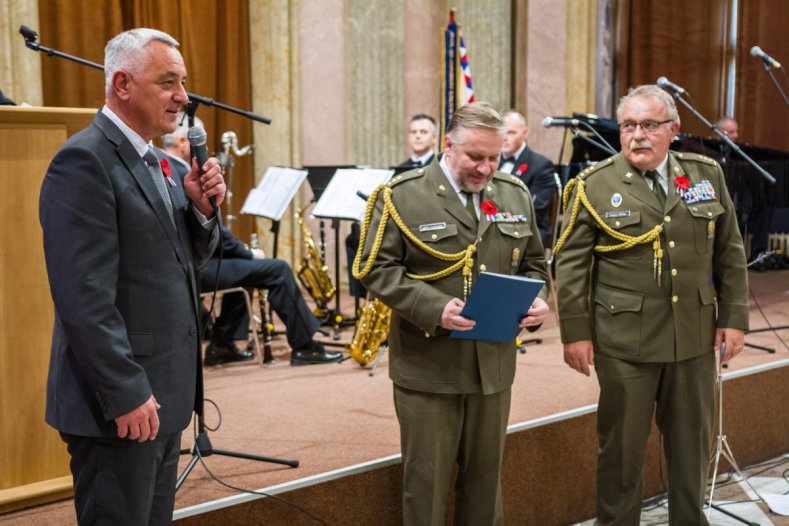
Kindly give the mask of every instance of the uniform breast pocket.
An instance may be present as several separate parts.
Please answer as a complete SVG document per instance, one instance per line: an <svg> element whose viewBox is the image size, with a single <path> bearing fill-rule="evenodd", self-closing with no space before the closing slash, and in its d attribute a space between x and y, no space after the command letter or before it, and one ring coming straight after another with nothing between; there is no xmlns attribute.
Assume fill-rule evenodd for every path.
<svg viewBox="0 0 789 526"><path fill-rule="evenodd" d="M688 209L693 219L693 225L696 248L698 253L705 253L711 251L714 245L717 219L724 213L724 208L720 203L713 201L708 202L695 203L688 205Z"/></svg>
<svg viewBox="0 0 789 526"><path fill-rule="evenodd" d="M508 269L513 274L517 271L520 261L515 261L515 254L519 254L521 258L525 255L529 238L533 235L530 223L524 222L520 223L495 223L496 228L501 235L502 242L490 245L490 248L496 247L499 249L498 258L499 270Z"/></svg>
<svg viewBox="0 0 789 526"><path fill-rule="evenodd" d="M426 224L415 226L410 226L412 233L421 241L435 249L440 250L440 246L452 240L458 233L456 224L440 222L430 224Z"/></svg>

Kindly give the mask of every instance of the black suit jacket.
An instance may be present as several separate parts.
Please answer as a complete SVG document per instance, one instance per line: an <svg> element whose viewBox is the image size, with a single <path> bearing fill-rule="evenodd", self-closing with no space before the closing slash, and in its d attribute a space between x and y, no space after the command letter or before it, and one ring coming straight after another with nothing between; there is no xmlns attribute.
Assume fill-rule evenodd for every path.
<svg viewBox="0 0 789 526"><path fill-rule="evenodd" d="M531 150L526 146L520 156L516 159L511 173L518 176L528 187L533 198L534 205L538 226L543 244L545 244L550 228L550 206L553 193L557 188L554 165L549 159ZM520 168L525 165L525 169Z"/></svg>
<svg viewBox="0 0 789 526"><path fill-rule="evenodd" d="M208 231L199 223L184 193L182 178L173 177L177 187L167 186L175 212L172 220L145 163L117 126L100 111L90 126L69 139L56 154L43 181L40 199L40 221L43 229L46 263L55 310L55 318L47 392L46 422L64 433L85 436L116 436L115 418L137 408L153 394L159 403L160 434L179 431L188 425L193 410L202 398L195 269L206 261L216 244L218 228Z"/></svg>
<svg viewBox="0 0 789 526"><path fill-rule="evenodd" d="M415 168L427 166L435 159L435 153L431 153L430 157L423 163L416 162L411 159L410 158L401 163L398 167L405 168Z"/></svg>

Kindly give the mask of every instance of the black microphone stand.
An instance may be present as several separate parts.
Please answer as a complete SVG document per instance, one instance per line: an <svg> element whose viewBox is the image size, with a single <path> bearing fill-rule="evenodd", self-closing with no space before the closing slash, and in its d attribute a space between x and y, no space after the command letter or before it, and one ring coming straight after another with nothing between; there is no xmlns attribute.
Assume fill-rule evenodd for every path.
<svg viewBox="0 0 789 526"><path fill-rule="evenodd" d="M255 455L227 450L213 448L208 433L204 418L204 397L195 408L197 419L197 433L192 448L181 450L181 454L192 453L192 457L187 466L177 480L175 487L176 491L180 488L196 464L200 459L214 454L245 459L286 465L292 467L298 467L300 461ZM194 126L194 117L199 104L212 105L269 125L271 119L250 112L231 107L202 96L187 92L190 100L183 110L188 117L188 124L190 128ZM37 33L24 25L19 28L28 48L35 51L44 51L49 56L56 56L104 71L104 67L99 64L46 47L42 46L36 42ZM222 259L221 216L217 208L215 213L220 229L220 256L217 268L217 278ZM217 286L215 281L214 293L215 295ZM202 335L202 329L198 332Z"/></svg>
<svg viewBox="0 0 789 526"><path fill-rule="evenodd" d="M737 144L730 139L726 133L722 132L713 124L697 111L694 106L682 98L680 93L674 90L667 90L674 99L681 103L699 120L704 124L727 145L733 151L738 154L761 174L766 179L772 184L776 184L776 179L755 162L752 158L745 154Z"/></svg>
<svg viewBox="0 0 789 526"><path fill-rule="evenodd" d="M26 26L22 25L19 31L25 40L25 44L29 49L40 52L45 52L48 57L56 56L62 58L103 71L104 69L103 65L78 57L47 47L41 45L36 41L38 34L34 31ZM271 118L224 104L213 99L196 94L191 92L187 92L189 99L197 103L201 103L207 106L213 106L248 118L252 120L266 124L271 124Z"/></svg>
<svg viewBox="0 0 789 526"><path fill-rule="evenodd" d="M789 106L789 99L784 91L781 87L774 75L772 71L772 67L766 63L763 62L763 66L768 75L778 91L782 97L786 105Z"/></svg>

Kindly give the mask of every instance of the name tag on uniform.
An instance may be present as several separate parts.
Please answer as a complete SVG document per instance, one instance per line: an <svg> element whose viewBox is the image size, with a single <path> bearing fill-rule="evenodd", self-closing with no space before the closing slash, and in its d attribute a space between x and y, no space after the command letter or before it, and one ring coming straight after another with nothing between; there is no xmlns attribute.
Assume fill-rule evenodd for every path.
<svg viewBox="0 0 789 526"><path fill-rule="evenodd" d="M613 211L607 212L605 213L605 217L606 219L611 218L615 218L628 217L632 214L630 210L624 210L622 211Z"/></svg>
<svg viewBox="0 0 789 526"><path fill-rule="evenodd" d="M444 221L439 223L434 223L422 225L419 226L419 232L426 232L445 229L447 225Z"/></svg>

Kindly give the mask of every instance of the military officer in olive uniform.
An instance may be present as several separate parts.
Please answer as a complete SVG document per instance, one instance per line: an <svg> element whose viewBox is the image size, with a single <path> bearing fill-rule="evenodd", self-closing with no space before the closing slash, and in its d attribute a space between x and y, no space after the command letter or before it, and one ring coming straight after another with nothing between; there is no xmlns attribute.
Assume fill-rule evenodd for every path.
<svg viewBox="0 0 789 526"><path fill-rule="evenodd" d="M600 387L598 414L598 524L638 525L642 498L642 468L653 411L664 440L668 472L669 523L686 525L707 524L703 509L711 450L716 371L716 351L721 351L724 364L742 350L748 317L746 261L733 207L719 164L700 155L669 152L668 148L679 127L679 119L673 99L657 86L645 85L632 90L620 101L617 111L623 152L581 173L573 185L557 250L557 283L560 324L566 364L587 376L593 362ZM582 205L584 195L590 206Z"/></svg>
<svg viewBox="0 0 789 526"><path fill-rule="evenodd" d="M394 400L400 426L404 471L404 524L445 524L445 507L453 466L457 464L455 524L502 524L500 474L516 357L515 342L502 343L450 338L450 330L470 330L475 322L460 316L469 279L473 285L480 271L514 274L547 280L547 271L529 190L517 177L496 171L505 130L500 113L489 103L475 102L459 108L448 124L443 159L393 178L386 188L371 195L371 204L377 204L371 219L363 226L362 255L353 266L367 288L393 310L390 334L390 376L394 383ZM547 291L544 287L519 325L534 331L548 315ZM385 222L381 238L376 239L384 208L398 216ZM453 256L441 260L437 253ZM441 277L424 279L435 272ZM360 270L362 260L369 267ZM456 263L457 271L447 269Z"/></svg>

